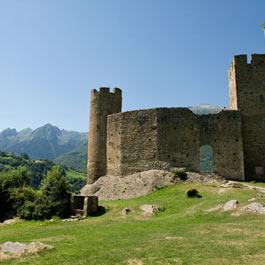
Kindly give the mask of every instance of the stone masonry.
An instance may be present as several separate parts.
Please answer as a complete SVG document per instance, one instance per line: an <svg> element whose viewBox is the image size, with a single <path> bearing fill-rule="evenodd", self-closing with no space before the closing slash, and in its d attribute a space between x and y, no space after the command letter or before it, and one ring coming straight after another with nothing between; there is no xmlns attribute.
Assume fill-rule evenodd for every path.
<svg viewBox="0 0 265 265"><path fill-rule="evenodd" d="M103 175L122 176L153 169L169 170L178 167L184 167L192 171L204 173L215 173L229 179L242 180L247 179L252 180L256 179L265 180L264 172L265 160L265 55L253 54L249 64L246 55L235 56L229 70L229 82L230 110L223 110L216 114L197 115L187 108L158 108L125 112L121 112L121 90L116 88L110 93L108 88L102 88L98 91L92 90L91 96L90 115L89 146L88 183L92 183Z"/></svg>

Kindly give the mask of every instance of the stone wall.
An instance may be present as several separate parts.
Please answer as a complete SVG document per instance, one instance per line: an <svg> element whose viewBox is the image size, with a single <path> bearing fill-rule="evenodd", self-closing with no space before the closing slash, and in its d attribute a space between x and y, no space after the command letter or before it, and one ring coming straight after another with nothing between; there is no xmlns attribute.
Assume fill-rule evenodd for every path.
<svg viewBox="0 0 265 265"><path fill-rule="evenodd" d="M265 180L265 121L265 55L254 54L251 58L251 62L247 63L247 56L243 55L235 56L229 70L229 84L230 106L231 109L238 109L242 114L242 124L243 144L245 164L245 174L247 179Z"/></svg>
<svg viewBox="0 0 265 265"><path fill-rule="evenodd" d="M243 157L241 127L241 114L237 111L223 111L217 114L205 115L195 115L189 109L183 108L159 108L155 109L135 111L115 114L108 116L108 134L107 145L108 167L107 173L110 175L125 175L147 170L152 169L168 169L174 167L185 167L191 170L200 171L200 147L204 145L209 145L213 150L213 172L232 179L244 179Z"/></svg>
<svg viewBox="0 0 265 265"><path fill-rule="evenodd" d="M88 183L92 183L98 178L106 174L107 163L106 156L107 126L107 117L109 114L116 113L121 111L122 102L121 89L115 88L111 93L108 88L102 87L99 91L95 90L95 89L91 91L90 104L90 116L88 154L89 159L88 168Z"/></svg>

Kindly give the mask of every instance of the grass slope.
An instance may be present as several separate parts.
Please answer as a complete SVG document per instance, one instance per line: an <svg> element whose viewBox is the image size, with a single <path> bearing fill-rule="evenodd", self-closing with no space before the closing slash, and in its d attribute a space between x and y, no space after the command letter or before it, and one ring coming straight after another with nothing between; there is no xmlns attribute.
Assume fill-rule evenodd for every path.
<svg viewBox="0 0 265 265"><path fill-rule="evenodd" d="M26 167L32 174L32 178L30 182L30 185L35 188L38 188L42 180L46 177L47 172L56 164L54 162L46 160L33 160L26 158L22 156L18 156L11 153L0 152L0 177L10 170L15 169L21 166ZM65 167L67 180L70 182L71 192L77 192L85 185L86 181L86 174L81 172L76 171L70 168Z"/></svg>
<svg viewBox="0 0 265 265"><path fill-rule="evenodd" d="M91 217L83 221L68 223L60 221L54 223L44 222L22 222L11 226L0 227L0 242L11 241L18 241L22 242L39 241L55 246L55 250L32 257L26 257L19 261L13 260L2 262L4 264L93 264L169 264L264 264L265 256L265 218L261 216L248 215L232 216L228 213L220 212L205 213L204 210L231 199L236 199L243 203L247 203L247 200L255 196L256 192L249 190L232 189L224 193L218 193L219 188L212 185L190 184L183 184L163 189L147 196L131 200L110 201L100 203L109 209L106 214L99 217ZM161 212L150 218L143 217L138 207L145 203L154 203L165 207L165 211ZM192 187L198 189L203 197L191 199L185 197L185 190ZM129 207L135 210L125 218L121 216L121 210L125 207ZM260 198L261 203L265 200Z"/></svg>

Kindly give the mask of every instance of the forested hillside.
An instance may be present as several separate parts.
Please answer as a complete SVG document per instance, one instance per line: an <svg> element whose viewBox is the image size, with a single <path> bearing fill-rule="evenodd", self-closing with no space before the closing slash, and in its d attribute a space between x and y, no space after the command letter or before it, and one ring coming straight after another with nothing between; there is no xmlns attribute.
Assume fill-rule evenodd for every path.
<svg viewBox="0 0 265 265"><path fill-rule="evenodd" d="M86 172L87 148L87 134L73 131L61 130L58 127L47 124L35 130L25 129L20 131L8 128L0 133L0 151L9 152L19 155L24 154L28 154L31 159L44 159L56 161L61 164L72 168L81 172Z"/></svg>

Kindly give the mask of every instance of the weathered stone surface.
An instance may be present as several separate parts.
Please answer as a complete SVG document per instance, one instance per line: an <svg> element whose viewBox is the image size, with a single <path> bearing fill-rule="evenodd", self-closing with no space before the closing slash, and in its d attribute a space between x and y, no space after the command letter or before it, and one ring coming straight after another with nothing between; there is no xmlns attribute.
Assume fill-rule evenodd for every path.
<svg viewBox="0 0 265 265"><path fill-rule="evenodd" d="M37 253L44 250L48 250L53 249L53 246L44 244L40 242L23 243L15 242L6 242L0 245L0 261L3 260L14 258L18 258L24 255L36 254Z"/></svg>
<svg viewBox="0 0 265 265"><path fill-rule="evenodd" d="M17 217L15 218L5 220L2 224L1 222L0 225L9 225L17 223L20 221L20 218Z"/></svg>
<svg viewBox="0 0 265 265"><path fill-rule="evenodd" d="M150 171L142 172L122 177L116 176L106 176L99 178L96 182L91 185L87 185L81 189L81 195L96 195L99 199L103 200L107 200L124 199L133 198L145 195L150 193L156 190L156 189L171 185L174 183L174 178L173 173L167 171L159 170L148 170ZM94 193L95 189L97 191Z"/></svg>
<svg viewBox="0 0 265 265"><path fill-rule="evenodd" d="M200 172L202 165L200 154L201 147L208 145L213 151L213 172L225 177L232 179L244 179L243 154L241 128L241 114L237 111L222 111L216 114L202 115L196 115L186 108L157 108L155 109L143 110L112 114L108 116L107 153L107 175L126 175L141 171L156 169L168 170L173 167L187 167L193 171Z"/></svg>
<svg viewBox="0 0 265 265"><path fill-rule="evenodd" d="M80 215L85 217L91 215L91 214L95 214L98 210L98 198L99 197L90 195L91 196L79 195L74 195L73 198L73 209L75 213L76 216L80 216ZM92 186L88 184L88 188L90 186ZM94 191L93 187L92 190Z"/></svg>
<svg viewBox="0 0 265 265"><path fill-rule="evenodd" d="M184 182L193 183L200 183L215 184L219 184L226 183L227 181L225 178L220 176L216 174L201 174L194 172L187 172L188 179Z"/></svg>
<svg viewBox="0 0 265 265"><path fill-rule="evenodd" d="M141 205L140 208L143 211L144 215L149 216L154 215L155 213L160 211L160 207L157 205L147 204L143 204L145 205Z"/></svg>
<svg viewBox="0 0 265 265"><path fill-rule="evenodd" d="M232 211L236 209L237 207L239 202L236 200L230 200L226 202L223 206L223 211Z"/></svg>
<svg viewBox="0 0 265 265"><path fill-rule="evenodd" d="M260 203L257 202L253 202L245 206L240 209L241 212L256 214L259 214L264 215L265 213L265 207Z"/></svg>

